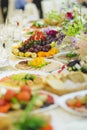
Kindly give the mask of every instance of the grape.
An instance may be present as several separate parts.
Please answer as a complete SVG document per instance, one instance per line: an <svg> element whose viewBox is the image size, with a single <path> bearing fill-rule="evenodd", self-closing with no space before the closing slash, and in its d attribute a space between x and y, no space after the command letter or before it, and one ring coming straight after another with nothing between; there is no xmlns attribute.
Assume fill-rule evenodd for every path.
<svg viewBox="0 0 87 130"><path fill-rule="evenodd" d="M37 48L38 45L36 44L32 47Z"/></svg>
<svg viewBox="0 0 87 130"><path fill-rule="evenodd" d="M50 50L47 48L45 48L45 52L48 52Z"/></svg>
<svg viewBox="0 0 87 130"><path fill-rule="evenodd" d="M43 51L45 51L47 49L43 47L42 50Z"/></svg>
<svg viewBox="0 0 87 130"><path fill-rule="evenodd" d="M42 46L46 45L46 41L44 41L42 42L41 43Z"/></svg>
<svg viewBox="0 0 87 130"><path fill-rule="evenodd" d="M50 44L48 44L44 46L45 48L50 49L51 48Z"/></svg>
<svg viewBox="0 0 87 130"><path fill-rule="evenodd" d="M28 51L33 52L34 52L34 48L32 46L29 50L28 48Z"/></svg>
<svg viewBox="0 0 87 130"><path fill-rule="evenodd" d="M18 48L20 52L24 52L25 50L24 46Z"/></svg>
<svg viewBox="0 0 87 130"><path fill-rule="evenodd" d="M36 49L39 51L43 50L42 49L42 46L38 45L37 45Z"/></svg>
<svg viewBox="0 0 87 130"><path fill-rule="evenodd" d="M36 52L37 54L38 50L37 47L36 49L35 47L34 52Z"/></svg>

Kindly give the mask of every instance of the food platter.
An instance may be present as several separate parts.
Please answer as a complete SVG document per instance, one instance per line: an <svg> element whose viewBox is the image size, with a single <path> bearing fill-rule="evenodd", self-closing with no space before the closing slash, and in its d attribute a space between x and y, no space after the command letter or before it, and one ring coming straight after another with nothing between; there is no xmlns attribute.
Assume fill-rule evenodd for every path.
<svg viewBox="0 0 87 130"><path fill-rule="evenodd" d="M61 97L59 101L59 105L66 110L66 111L75 115L86 117L87 117L87 109L86 112L84 110L80 111L78 110L80 109L74 109L69 107L66 103L67 100L68 102L68 99L72 99L78 96L78 97L81 96L87 95L87 90L82 90L84 91L74 92L76 93L67 94ZM79 106L78 108L80 108Z"/></svg>
<svg viewBox="0 0 87 130"><path fill-rule="evenodd" d="M29 65L29 63L33 60L31 59L25 59L25 60L11 61L10 64L12 67L18 70L34 70L32 71L37 70L47 72L51 72L57 70L59 70L63 65L61 62L50 59L45 59L46 63L47 64L41 67L37 67L37 68Z"/></svg>
<svg viewBox="0 0 87 130"><path fill-rule="evenodd" d="M28 84L32 84L30 85L31 87L33 85L33 86L33 87L30 88L33 90L37 90L40 89L44 87L44 84L42 83L44 78L47 74L47 73L39 71L14 71L10 72L11 71L4 73L3 72L0 76L0 87L3 87L9 89L9 88L14 90L18 90L21 88L17 86L20 86L24 84L22 81L23 84L19 85L20 84L20 80L19 80L21 76L25 75L26 73L29 77L29 75L37 77L37 78L34 79L38 79L36 82L38 81L37 85L35 85L35 83L34 82L36 81L33 82L30 81L32 80L29 80L30 83ZM17 79L13 79L9 81L8 79L11 79L13 77L15 77L13 78L18 77L18 79L16 78ZM17 81L17 85L16 82L15 81ZM34 85L36 86L36 87L35 88ZM34 84L33 84L32 83L34 83ZM38 84L39 83L41 84Z"/></svg>

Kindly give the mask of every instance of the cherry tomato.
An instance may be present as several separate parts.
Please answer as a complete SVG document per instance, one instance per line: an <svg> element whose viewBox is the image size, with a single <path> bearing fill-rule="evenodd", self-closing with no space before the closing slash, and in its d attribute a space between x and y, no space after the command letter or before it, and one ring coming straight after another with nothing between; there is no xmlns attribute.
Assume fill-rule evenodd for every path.
<svg viewBox="0 0 87 130"><path fill-rule="evenodd" d="M54 103L54 98L52 96L48 95L47 99L47 103L52 104Z"/></svg>
<svg viewBox="0 0 87 130"><path fill-rule="evenodd" d="M12 90L7 90L6 94L4 96L5 100L9 101L14 97L16 96L16 92Z"/></svg>
<svg viewBox="0 0 87 130"><path fill-rule="evenodd" d="M21 91L26 91L31 94L31 90L29 86L27 85L21 87Z"/></svg>
<svg viewBox="0 0 87 130"><path fill-rule="evenodd" d="M49 124L43 128L41 129L44 130L53 130L52 126Z"/></svg>
<svg viewBox="0 0 87 130"><path fill-rule="evenodd" d="M4 104L6 105L0 106L0 111L1 113L5 113L9 111L8 110L11 108L11 104L9 103Z"/></svg>
<svg viewBox="0 0 87 130"><path fill-rule="evenodd" d="M81 101L77 100L75 104L75 107L81 107L82 106Z"/></svg>
<svg viewBox="0 0 87 130"><path fill-rule="evenodd" d="M18 96L16 96L19 101L28 101L31 97L31 95L26 91L21 91L21 92L16 95Z"/></svg>
<svg viewBox="0 0 87 130"><path fill-rule="evenodd" d="M4 106L6 104L6 100L2 98L0 98L0 106Z"/></svg>

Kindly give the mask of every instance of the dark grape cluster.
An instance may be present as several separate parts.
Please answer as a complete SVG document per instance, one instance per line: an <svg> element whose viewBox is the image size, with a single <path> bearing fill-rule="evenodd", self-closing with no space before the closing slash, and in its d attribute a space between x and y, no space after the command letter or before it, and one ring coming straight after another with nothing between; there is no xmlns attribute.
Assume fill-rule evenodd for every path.
<svg viewBox="0 0 87 130"><path fill-rule="evenodd" d="M36 52L36 53L40 51L48 52L51 48L51 45L49 44L47 44L43 46L35 44L34 46L26 48L27 47L23 46L19 48L18 48L20 52L24 52L24 53L29 51L30 52Z"/></svg>
<svg viewBox="0 0 87 130"><path fill-rule="evenodd" d="M50 44L47 44L43 46L39 45L35 44L37 45L35 45L27 50L31 52L36 52L36 53L40 51L42 51L46 52L50 50L51 46Z"/></svg>

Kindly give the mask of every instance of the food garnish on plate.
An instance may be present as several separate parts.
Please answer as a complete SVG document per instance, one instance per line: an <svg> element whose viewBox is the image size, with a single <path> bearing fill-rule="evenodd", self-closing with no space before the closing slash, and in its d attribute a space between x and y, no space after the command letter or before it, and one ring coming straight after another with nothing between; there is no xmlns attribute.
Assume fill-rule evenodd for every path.
<svg viewBox="0 0 87 130"><path fill-rule="evenodd" d="M48 64L50 63L48 62L42 57L36 57L36 58L29 61L29 60L24 61L20 61L16 66L18 68L20 68L19 64L20 65L23 65L24 67L24 69L26 69L25 66L29 68L29 67L36 68L36 69L41 68L47 65ZM22 67L23 66L21 66L21 67Z"/></svg>
<svg viewBox="0 0 87 130"><path fill-rule="evenodd" d="M81 96L83 95L79 96L75 96L74 98L70 98L66 100L66 105L72 109L79 112L83 113L87 113L87 95Z"/></svg>
<svg viewBox="0 0 87 130"><path fill-rule="evenodd" d="M16 65L12 65L18 69L25 70L29 69L30 70L38 70L46 72L52 72L52 71L60 69L62 65L62 63L54 60L48 59L46 59L42 57L37 57L35 58L30 60L26 59L28 60L23 60L19 61L16 63L14 64Z"/></svg>
<svg viewBox="0 0 87 130"><path fill-rule="evenodd" d="M0 79L0 86L6 87L9 88L7 87L13 88L17 88L17 89L24 85L28 85L30 88L34 90L35 89L39 89L44 87L43 79L41 75L33 74L25 73L27 72L23 73L20 72L16 74L10 74L12 75L5 76Z"/></svg>

